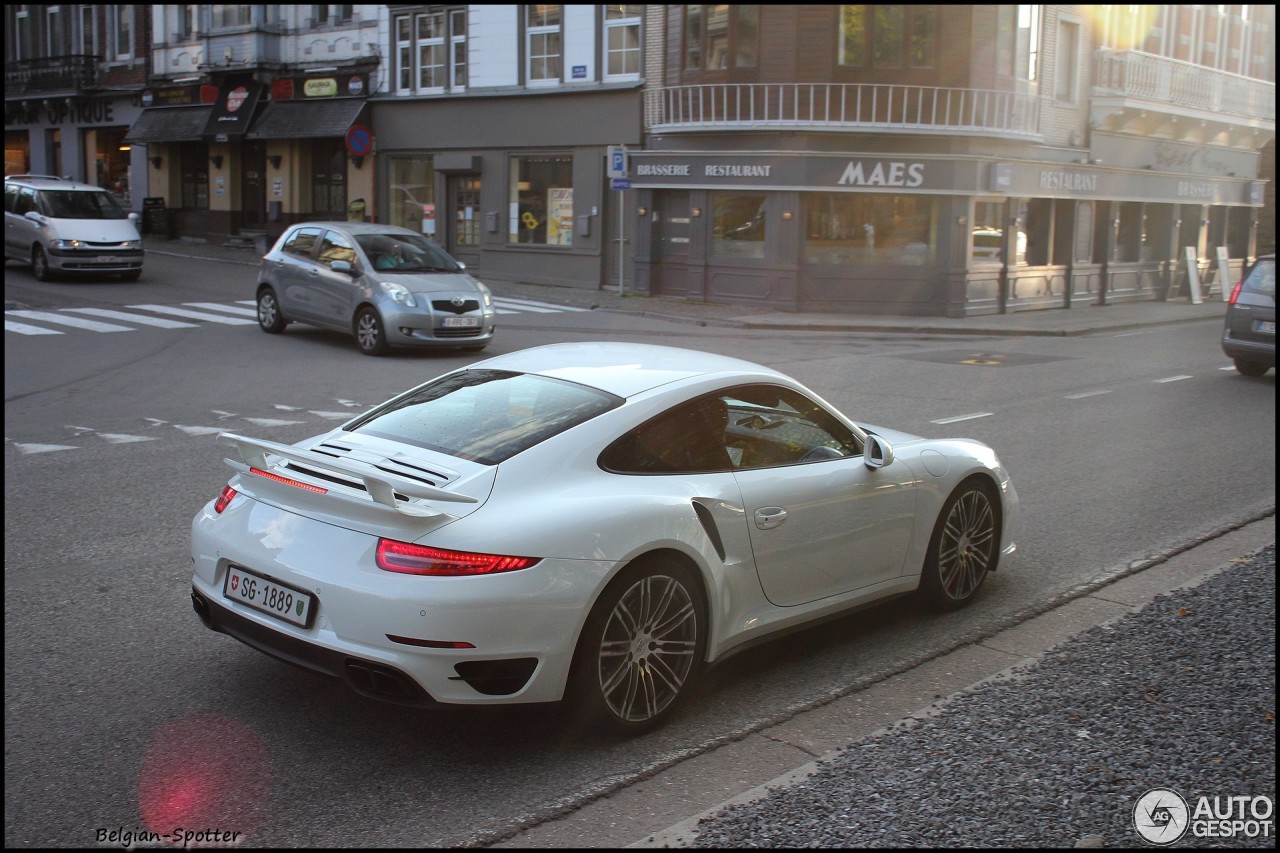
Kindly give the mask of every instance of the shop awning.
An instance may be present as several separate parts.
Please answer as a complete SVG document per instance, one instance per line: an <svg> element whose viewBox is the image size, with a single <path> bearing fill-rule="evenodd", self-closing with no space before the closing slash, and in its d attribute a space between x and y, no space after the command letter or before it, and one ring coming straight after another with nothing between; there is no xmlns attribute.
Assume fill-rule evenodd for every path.
<svg viewBox="0 0 1280 853"><path fill-rule="evenodd" d="M199 105L201 106L150 108L143 110L124 138L124 143L179 142L202 141L205 129L213 111L213 105Z"/></svg>
<svg viewBox="0 0 1280 853"><path fill-rule="evenodd" d="M245 136L249 139L275 139L343 137L357 119L366 102L364 98L335 98L334 99L303 101L276 101L268 104Z"/></svg>

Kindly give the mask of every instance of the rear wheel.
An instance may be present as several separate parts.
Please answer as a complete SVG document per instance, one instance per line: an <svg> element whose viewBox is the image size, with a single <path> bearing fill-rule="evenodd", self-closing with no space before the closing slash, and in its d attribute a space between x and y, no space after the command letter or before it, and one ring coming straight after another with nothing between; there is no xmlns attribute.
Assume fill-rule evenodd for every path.
<svg viewBox="0 0 1280 853"><path fill-rule="evenodd" d="M366 306L357 313L354 324L354 331L358 347L364 354L377 356L384 355L388 350L388 346L385 332L381 318L375 310Z"/></svg>
<svg viewBox="0 0 1280 853"><path fill-rule="evenodd" d="M48 261L47 255L41 246L37 245L32 249L32 268L34 277L40 281L49 281L52 276Z"/></svg>
<svg viewBox="0 0 1280 853"><path fill-rule="evenodd" d="M272 288L266 287L259 292L257 300L257 316L260 327L265 332L272 334L280 333L287 324L281 312L276 294Z"/></svg>
<svg viewBox="0 0 1280 853"><path fill-rule="evenodd" d="M924 597L936 606L949 610L965 606L973 599L988 573L996 568L999 553L1000 525L993 488L982 480L971 479L961 484L943 506L929 543L920 588Z"/></svg>
<svg viewBox="0 0 1280 853"><path fill-rule="evenodd" d="M1236 368L1239 373L1245 376L1252 377L1261 377L1268 371L1269 365L1257 362L1251 362L1236 358L1234 362Z"/></svg>
<svg viewBox="0 0 1280 853"><path fill-rule="evenodd" d="M575 657L573 683L575 697L593 722L615 730L637 733L651 729L668 718L692 690L701 669L707 638L705 595L692 570L668 558L641 561L625 570L604 591L586 623Z"/></svg>

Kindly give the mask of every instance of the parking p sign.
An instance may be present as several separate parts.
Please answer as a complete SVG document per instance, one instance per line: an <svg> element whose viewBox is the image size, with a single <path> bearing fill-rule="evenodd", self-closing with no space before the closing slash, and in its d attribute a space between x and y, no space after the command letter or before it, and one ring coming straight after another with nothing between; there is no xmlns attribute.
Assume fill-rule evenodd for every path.
<svg viewBox="0 0 1280 853"><path fill-rule="evenodd" d="M608 146L608 162L607 177L614 179L629 178L628 169L628 155L624 146Z"/></svg>

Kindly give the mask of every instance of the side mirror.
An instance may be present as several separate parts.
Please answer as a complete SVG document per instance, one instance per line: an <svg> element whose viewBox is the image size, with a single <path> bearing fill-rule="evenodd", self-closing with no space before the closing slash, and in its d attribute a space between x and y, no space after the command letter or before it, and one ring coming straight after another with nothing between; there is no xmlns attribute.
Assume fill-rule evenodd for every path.
<svg viewBox="0 0 1280 853"><path fill-rule="evenodd" d="M864 464L870 469L877 469L890 465L894 459L894 455L892 447L888 441L877 435L869 433L864 448Z"/></svg>
<svg viewBox="0 0 1280 853"><path fill-rule="evenodd" d="M466 264L460 261L456 261L458 267L460 271L466 271Z"/></svg>
<svg viewBox="0 0 1280 853"><path fill-rule="evenodd" d="M33 210L25 212L24 217L36 223L43 225L45 221L44 217L38 212Z"/></svg>
<svg viewBox="0 0 1280 853"><path fill-rule="evenodd" d="M138 226L141 220L140 215L136 212L129 212L127 217L135 226Z"/></svg>
<svg viewBox="0 0 1280 853"><path fill-rule="evenodd" d="M333 260L329 265L334 272L345 273L352 276L356 275L355 268L351 262L342 260Z"/></svg>

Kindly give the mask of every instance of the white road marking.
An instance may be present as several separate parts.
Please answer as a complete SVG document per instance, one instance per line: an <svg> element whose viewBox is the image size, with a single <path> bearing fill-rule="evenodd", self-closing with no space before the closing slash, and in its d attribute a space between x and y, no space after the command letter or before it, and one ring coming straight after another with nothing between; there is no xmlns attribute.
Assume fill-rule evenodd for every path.
<svg viewBox="0 0 1280 853"><path fill-rule="evenodd" d="M51 312L23 310L8 311L5 316L14 316L73 327L98 332L131 332L137 330L128 327L79 318Z"/></svg>
<svg viewBox="0 0 1280 853"><path fill-rule="evenodd" d="M256 310L228 304L224 304L203 302L183 304L192 307L225 312L243 316L257 317Z"/></svg>
<svg viewBox="0 0 1280 853"><path fill-rule="evenodd" d="M174 424L175 428L187 434L196 436L213 434L223 432L223 428L217 427L189 426Z"/></svg>
<svg viewBox="0 0 1280 853"><path fill-rule="evenodd" d="M73 308L64 310L112 319L127 321L144 325L170 329L181 328L198 328L196 324L117 311L105 309L89 308Z"/></svg>
<svg viewBox="0 0 1280 853"><path fill-rule="evenodd" d="M113 444L117 444L141 442L157 440L156 437L148 437L124 434L102 433L98 433L98 436Z"/></svg>
<svg viewBox="0 0 1280 853"><path fill-rule="evenodd" d="M1071 395L1066 395L1065 399L1082 399L1090 397L1112 393L1111 390L1098 390L1096 391L1087 392Z"/></svg>
<svg viewBox="0 0 1280 853"><path fill-rule="evenodd" d="M6 320L4 326L5 330L14 332L25 335L61 335L66 333L60 331L42 328L12 321Z"/></svg>
<svg viewBox="0 0 1280 853"><path fill-rule="evenodd" d="M34 454L68 450L75 450L81 448L74 446L69 446L48 444L28 443L15 443L14 446L21 452L25 454Z"/></svg>
<svg viewBox="0 0 1280 853"><path fill-rule="evenodd" d="M494 297L492 302L519 309L528 306L526 310L534 310L545 309L550 311L583 312L591 310L591 309L574 306L554 304L508 297Z"/></svg>
<svg viewBox="0 0 1280 853"><path fill-rule="evenodd" d="M1158 384L1179 381L1194 378L1189 375L1177 375L1153 381Z"/></svg>
<svg viewBox="0 0 1280 853"><path fill-rule="evenodd" d="M168 306L149 304L131 305L126 307L164 314L230 325L253 325L257 321L251 319L223 316Z"/></svg>
<svg viewBox="0 0 1280 853"><path fill-rule="evenodd" d="M339 419L346 420L352 418L352 413L346 412L336 412L309 410L309 413L327 419Z"/></svg>
<svg viewBox="0 0 1280 853"><path fill-rule="evenodd" d="M974 413L931 421L931 423L942 425L990 416L994 413L984 412Z"/></svg>
<svg viewBox="0 0 1280 853"><path fill-rule="evenodd" d="M301 421L273 419L269 418L244 418L249 422L259 426L270 427L292 425L302 423Z"/></svg>

